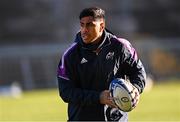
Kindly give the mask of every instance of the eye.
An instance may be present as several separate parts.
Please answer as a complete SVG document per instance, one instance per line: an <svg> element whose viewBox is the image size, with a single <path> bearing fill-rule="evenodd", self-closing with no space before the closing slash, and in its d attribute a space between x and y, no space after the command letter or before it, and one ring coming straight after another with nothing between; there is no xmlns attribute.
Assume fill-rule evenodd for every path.
<svg viewBox="0 0 180 122"><path fill-rule="evenodd" d="M82 23L80 23L80 26L83 27L85 25Z"/></svg>
<svg viewBox="0 0 180 122"><path fill-rule="evenodd" d="M94 27L96 25L94 24L91 22L92 23L87 23L87 27Z"/></svg>

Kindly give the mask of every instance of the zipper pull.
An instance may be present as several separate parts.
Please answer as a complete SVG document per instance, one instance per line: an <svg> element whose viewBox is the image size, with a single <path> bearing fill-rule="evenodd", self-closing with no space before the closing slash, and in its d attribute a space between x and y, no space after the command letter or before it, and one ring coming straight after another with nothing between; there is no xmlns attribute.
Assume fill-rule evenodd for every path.
<svg viewBox="0 0 180 122"><path fill-rule="evenodd" d="M94 51L92 51L96 53L96 55L98 55L101 49L99 48L98 48Z"/></svg>

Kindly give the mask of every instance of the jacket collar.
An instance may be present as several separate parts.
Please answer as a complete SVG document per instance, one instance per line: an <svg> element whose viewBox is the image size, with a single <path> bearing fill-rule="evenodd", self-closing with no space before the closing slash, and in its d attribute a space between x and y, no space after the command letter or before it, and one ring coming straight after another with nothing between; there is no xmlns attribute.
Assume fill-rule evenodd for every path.
<svg viewBox="0 0 180 122"><path fill-rule="evenodd" d="M94 51L98 49L101 49L106 46L110 44L110 42L111 44L110 39L112 36L115 36L105 30L104 31L102 37L102 39L99 43L95 44L85 44L82 39L81 36L80 32L77 33L76 37L75 42L79 43L82 47L84 49L85 49L89 50Z"/></svg>

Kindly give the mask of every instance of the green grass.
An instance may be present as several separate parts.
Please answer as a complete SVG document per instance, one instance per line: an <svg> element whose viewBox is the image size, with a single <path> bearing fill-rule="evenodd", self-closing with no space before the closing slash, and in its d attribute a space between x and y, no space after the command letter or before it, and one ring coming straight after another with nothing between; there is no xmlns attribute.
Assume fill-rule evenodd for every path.
<svg viewBox="0 0 180 122"><path fill-rule="evenodd" d="M67 113L66 109L67 105L60 99L58 95L58 91L54 89L50 90L44 90L24 92L22 98L17 99L13 98L4 97L0 97L0 121L66 121L67 117ZM172 82L171 83L167 83L155 85L153 88L150 92L144 92L141 96L141 97L140 101L138 105L133 111L129 113L129 118L130 122L133 121L180 121L180 81L179 83L175 82L176 83Z"/></svg>
<svg viewBox="0 0 180 122"><path fill-rule="evenodd" d="M0 101L0 121L7 121L5 120L11 121L15 121L13 120L20 121L20 120L27 121L49 121L66 120L67 113L66 110L66 104L62 101L58 95L58 91L56 90L38 90L40 91L35 91L27 92L23 93L23 97L18 99L12 98L1 98Z"/></svg>
<svg viewBox="0 0 180 122"><path fill-rule="evenodd" d="M149 92L144 92L141 96L140 102L137 107L136 109L135 109L129 114L131 122L132 121L180 121L180 82L167 82L169 83L159 84L155 85L151 91Z"/></svg>

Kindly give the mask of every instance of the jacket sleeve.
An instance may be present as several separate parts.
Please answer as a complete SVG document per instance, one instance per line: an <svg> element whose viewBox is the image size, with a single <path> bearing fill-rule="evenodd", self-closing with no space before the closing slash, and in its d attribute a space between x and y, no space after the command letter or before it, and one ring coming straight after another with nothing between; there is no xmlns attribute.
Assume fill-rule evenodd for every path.
<svg viewBox="0 0 180 122"><path fill-rule="evenodd" d="M100 93L99 92L83 89L78 86L78 81L73 77L75 77L75 73L73 72L73 68L70 64L67 59L63 57L60 62L58 68L57 73L58 85L59 89L59 93L64 102L71 103L75 103L87 105L91 105L100 103L99 100Z"/></svg>
<svg viewBox="0 0 180 122"><path fill-rule="evenodd" d="M121 56L122 61L121 64L124 75L128 76L129 79L132 84L138 89L140 93L142 93L145 86L146 74L144 67L141 61L138 57L136 51L132 46L127 40L123 40L123 45L121 49L122 49L121 52L122 55Z"/></svg>

